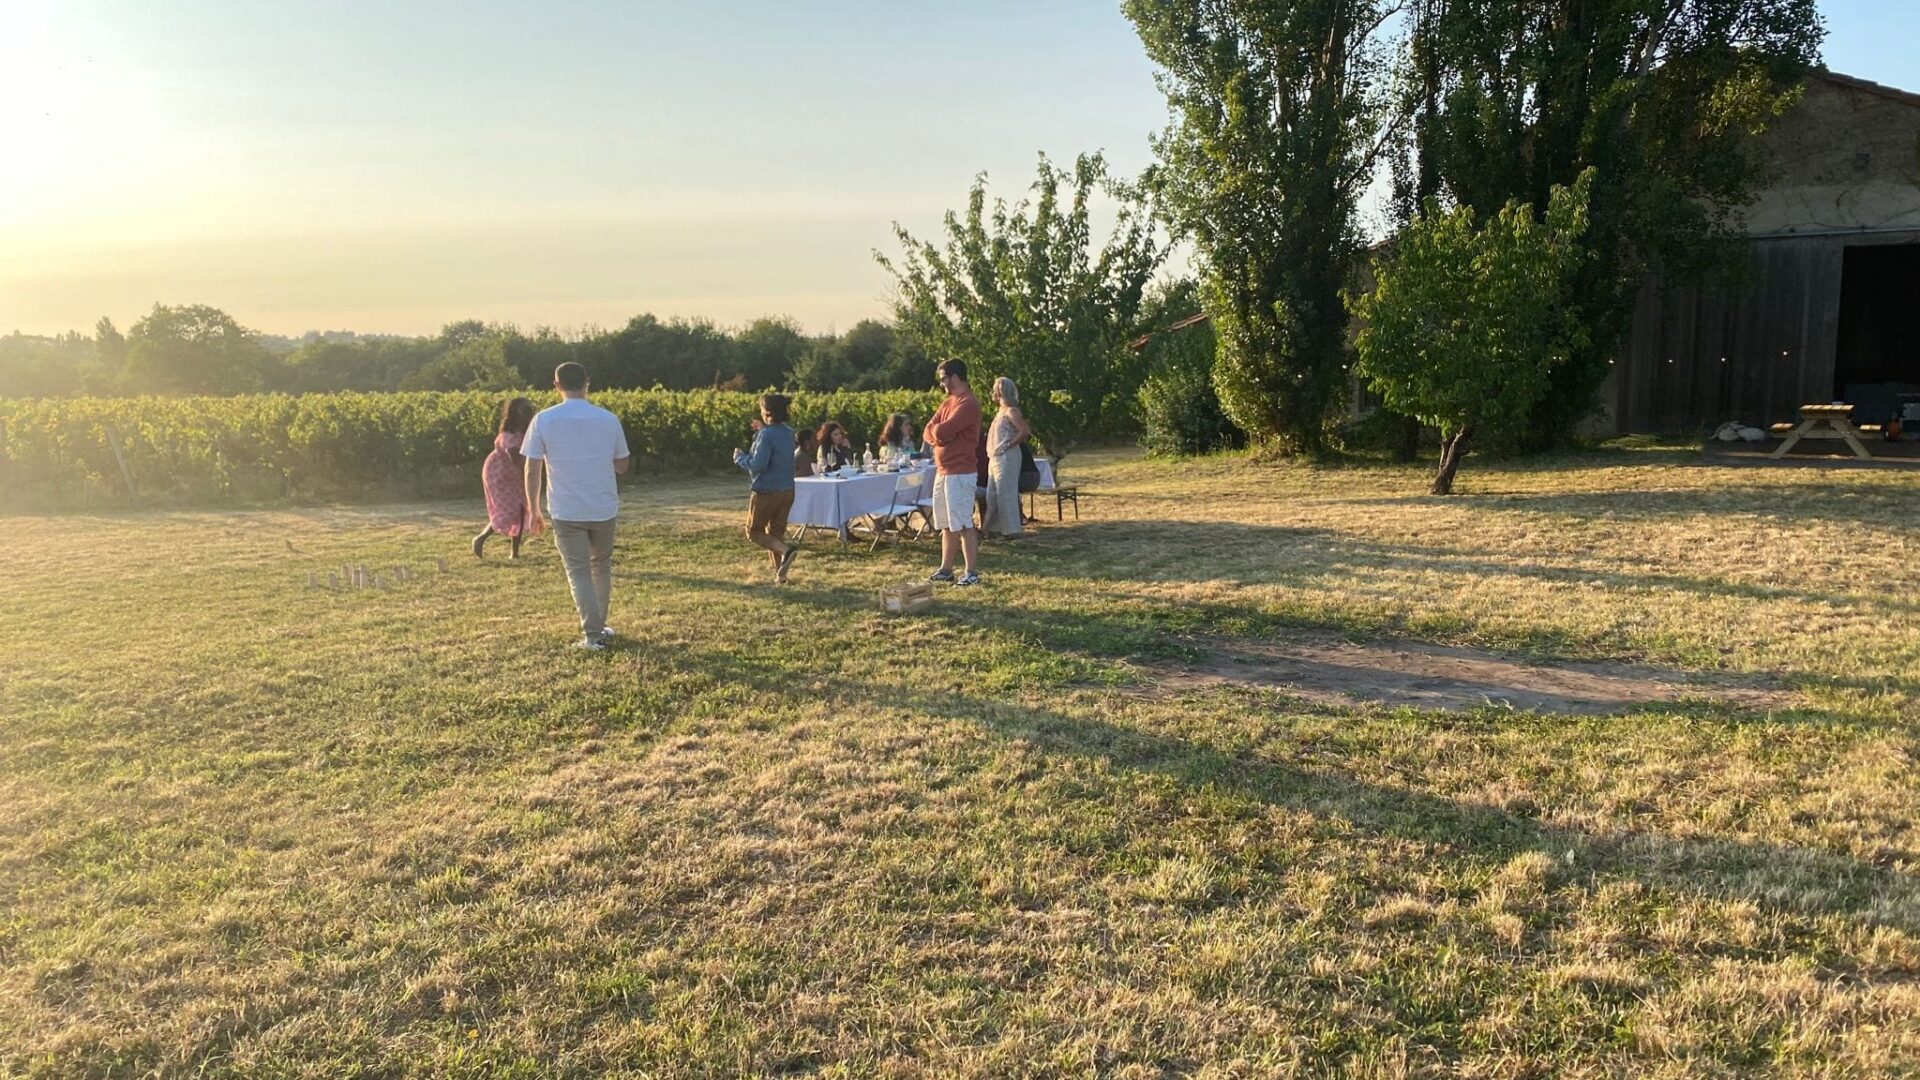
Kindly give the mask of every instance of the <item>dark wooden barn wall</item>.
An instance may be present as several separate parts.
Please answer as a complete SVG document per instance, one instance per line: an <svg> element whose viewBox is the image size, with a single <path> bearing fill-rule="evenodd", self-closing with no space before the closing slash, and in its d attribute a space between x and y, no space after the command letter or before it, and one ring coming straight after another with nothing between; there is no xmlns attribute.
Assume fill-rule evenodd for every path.
<svg viewBox="0 0 1920 1080"><path fill-rule="evenodd" d="M1847 246L1920 242L1920 232L1756 239L1750 242L1748 275L1738 289L1684 286L1666 289L1652 279L1641 290L1627 347L1603 393L1617 431L1693 434L1730 419L1758 425L1793 419L1799 405L1830 400L1833 389L1844 254Z"/></svg>
<svg viewBox="0 0 1920 1080"><path fill-rule="evenodd" d="M1843 242L1833 238L1758 240L1750 244L1748 276L1737 290L1694 286L1666 287L1652 279L1642 288L1626 353L1617 364L1611 406L1621 431L1689 434L1730 419L1759 424L1790 418L1799 405L1830 398L1838 320Z"/></svg>

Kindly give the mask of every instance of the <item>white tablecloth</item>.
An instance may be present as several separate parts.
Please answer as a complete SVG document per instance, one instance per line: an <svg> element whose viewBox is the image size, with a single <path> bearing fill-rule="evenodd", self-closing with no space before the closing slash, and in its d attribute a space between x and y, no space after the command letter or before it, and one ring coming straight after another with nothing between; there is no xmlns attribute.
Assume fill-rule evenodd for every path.
<svg viewBox="0 0 1920 1080"><path fill-rule="evenodd" d="M839 530L853 520L866 516L885 513L896 504L895 489L902 474L876 473L846 479L827 477L803 477L795 479L795 500L789 516L789 524L794 527L811 526ZM934 469L924 467L906 475L914 480L915 491L900 491L898 505L905 505L931 496Z"/></svg>
<svg viewBox="0 0 1920 1080"><path fill-rule="evenodd" d="M1035 456L1035 462L1039 475L1039 491L1052 491L1056 485L1051 461Z"/></svg>

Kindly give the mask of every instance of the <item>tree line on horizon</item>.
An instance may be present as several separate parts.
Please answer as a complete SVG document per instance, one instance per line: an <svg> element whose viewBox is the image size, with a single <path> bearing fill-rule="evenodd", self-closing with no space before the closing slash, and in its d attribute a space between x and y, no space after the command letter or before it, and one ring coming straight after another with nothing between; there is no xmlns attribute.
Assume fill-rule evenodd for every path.
<svg viewBox="0 0 1920 1080"><path fill-rule="evenodd" d="M637 315L621 328L565 334L542 326L527 334L515 326L472 319L449 323L435 336L362 335L343 331L310 333L301 339L278 338L250 330L225 311L207 305L157 305L123 334L104 316L90 335L76 331L54 337L13 333L0 338L0 397L157 394L166 395L528 389L548 386L553 368L566 361L582 362L600 388L862 390L923 389L931 383L932 363L918 343L881 320L862 320L843 333L807 335L788 317L764 317L732 329L704 320Z"/></svg>
<svg viewBox="0 0 1920 1080"><path fill-rule="evenodd" d="M1043 162L1034 189L1047 207L1059 203L1063 184L1075 211L1014 217L1024 230L1015 275L1032 295L990 287L983 281L1009 269L985 255L994 228L983 220L985 179L975 186L976 209L965 246L945 272L974 274L993 301L957 324L940 316L923 283L905 282L894 321L862 320L843 333L807 335L788 317L764 317L732 329L704 320L637 315L621 328L570 334L469 319L448 324L435 336L363 335L348 331L312 332L297 340L258 333L211 305L157 305L124 333L103 316L90 334L0 336L0 399L99 396L219 396L270 393L541 390L561 362L582 362L597 389L852 391L921 390L931 387L936 357L963 356L975 361L977 383L1008 374L1029 390L1022 402L1061 451L1088 437L1128 436L1153 415L1156 400L1141 389L1169 373L1204 374L1213 360L1212 334L1205 326L1172 338L1154 334L1199 310L1192 279L1151 280L1163 254L1138 227L1096 259L1089 255L1086 200L1107 182L1099 156L1081 160L1071 174ZM944 258L929 251L908 253L911 265ZM1172 446L1187 451L1210 448L1210 443ZM1120 293L1112 285L1117 274L1127 279ZM1226 427L1215 406L1213 426Z"/></svg>

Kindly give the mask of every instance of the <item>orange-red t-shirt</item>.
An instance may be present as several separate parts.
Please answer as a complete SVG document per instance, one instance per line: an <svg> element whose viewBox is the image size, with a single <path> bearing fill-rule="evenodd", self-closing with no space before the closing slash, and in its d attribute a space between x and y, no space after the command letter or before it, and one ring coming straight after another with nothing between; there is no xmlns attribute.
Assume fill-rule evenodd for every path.
<svg viewBox="0 0 1920 1080"><path fill-rule="evenodd" d="M978 470L982 415L981 404L972 393L959 396L949 396L941 404L923 430L924 438L934 446L934 459L938 473L949 475L976 475Z"/></svg>

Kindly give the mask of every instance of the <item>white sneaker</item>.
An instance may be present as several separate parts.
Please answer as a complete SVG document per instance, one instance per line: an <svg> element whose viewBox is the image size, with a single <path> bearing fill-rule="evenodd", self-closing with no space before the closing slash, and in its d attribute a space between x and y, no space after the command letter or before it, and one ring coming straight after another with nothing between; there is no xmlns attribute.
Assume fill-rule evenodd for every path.
<svg viewBox="0 0 1920 1080"><path fill-rule="evenodd" d="M616 631L612 626L603 624L603 628L598 636L601 641L608 641L617 635Z"/></svg>
<svg viewBox="0 0 1920 1080"><path fill-rule="evenodd" d="M573 648L589 651L605 651L610 647L604 638L585 637L574 643Z"/></svg>

